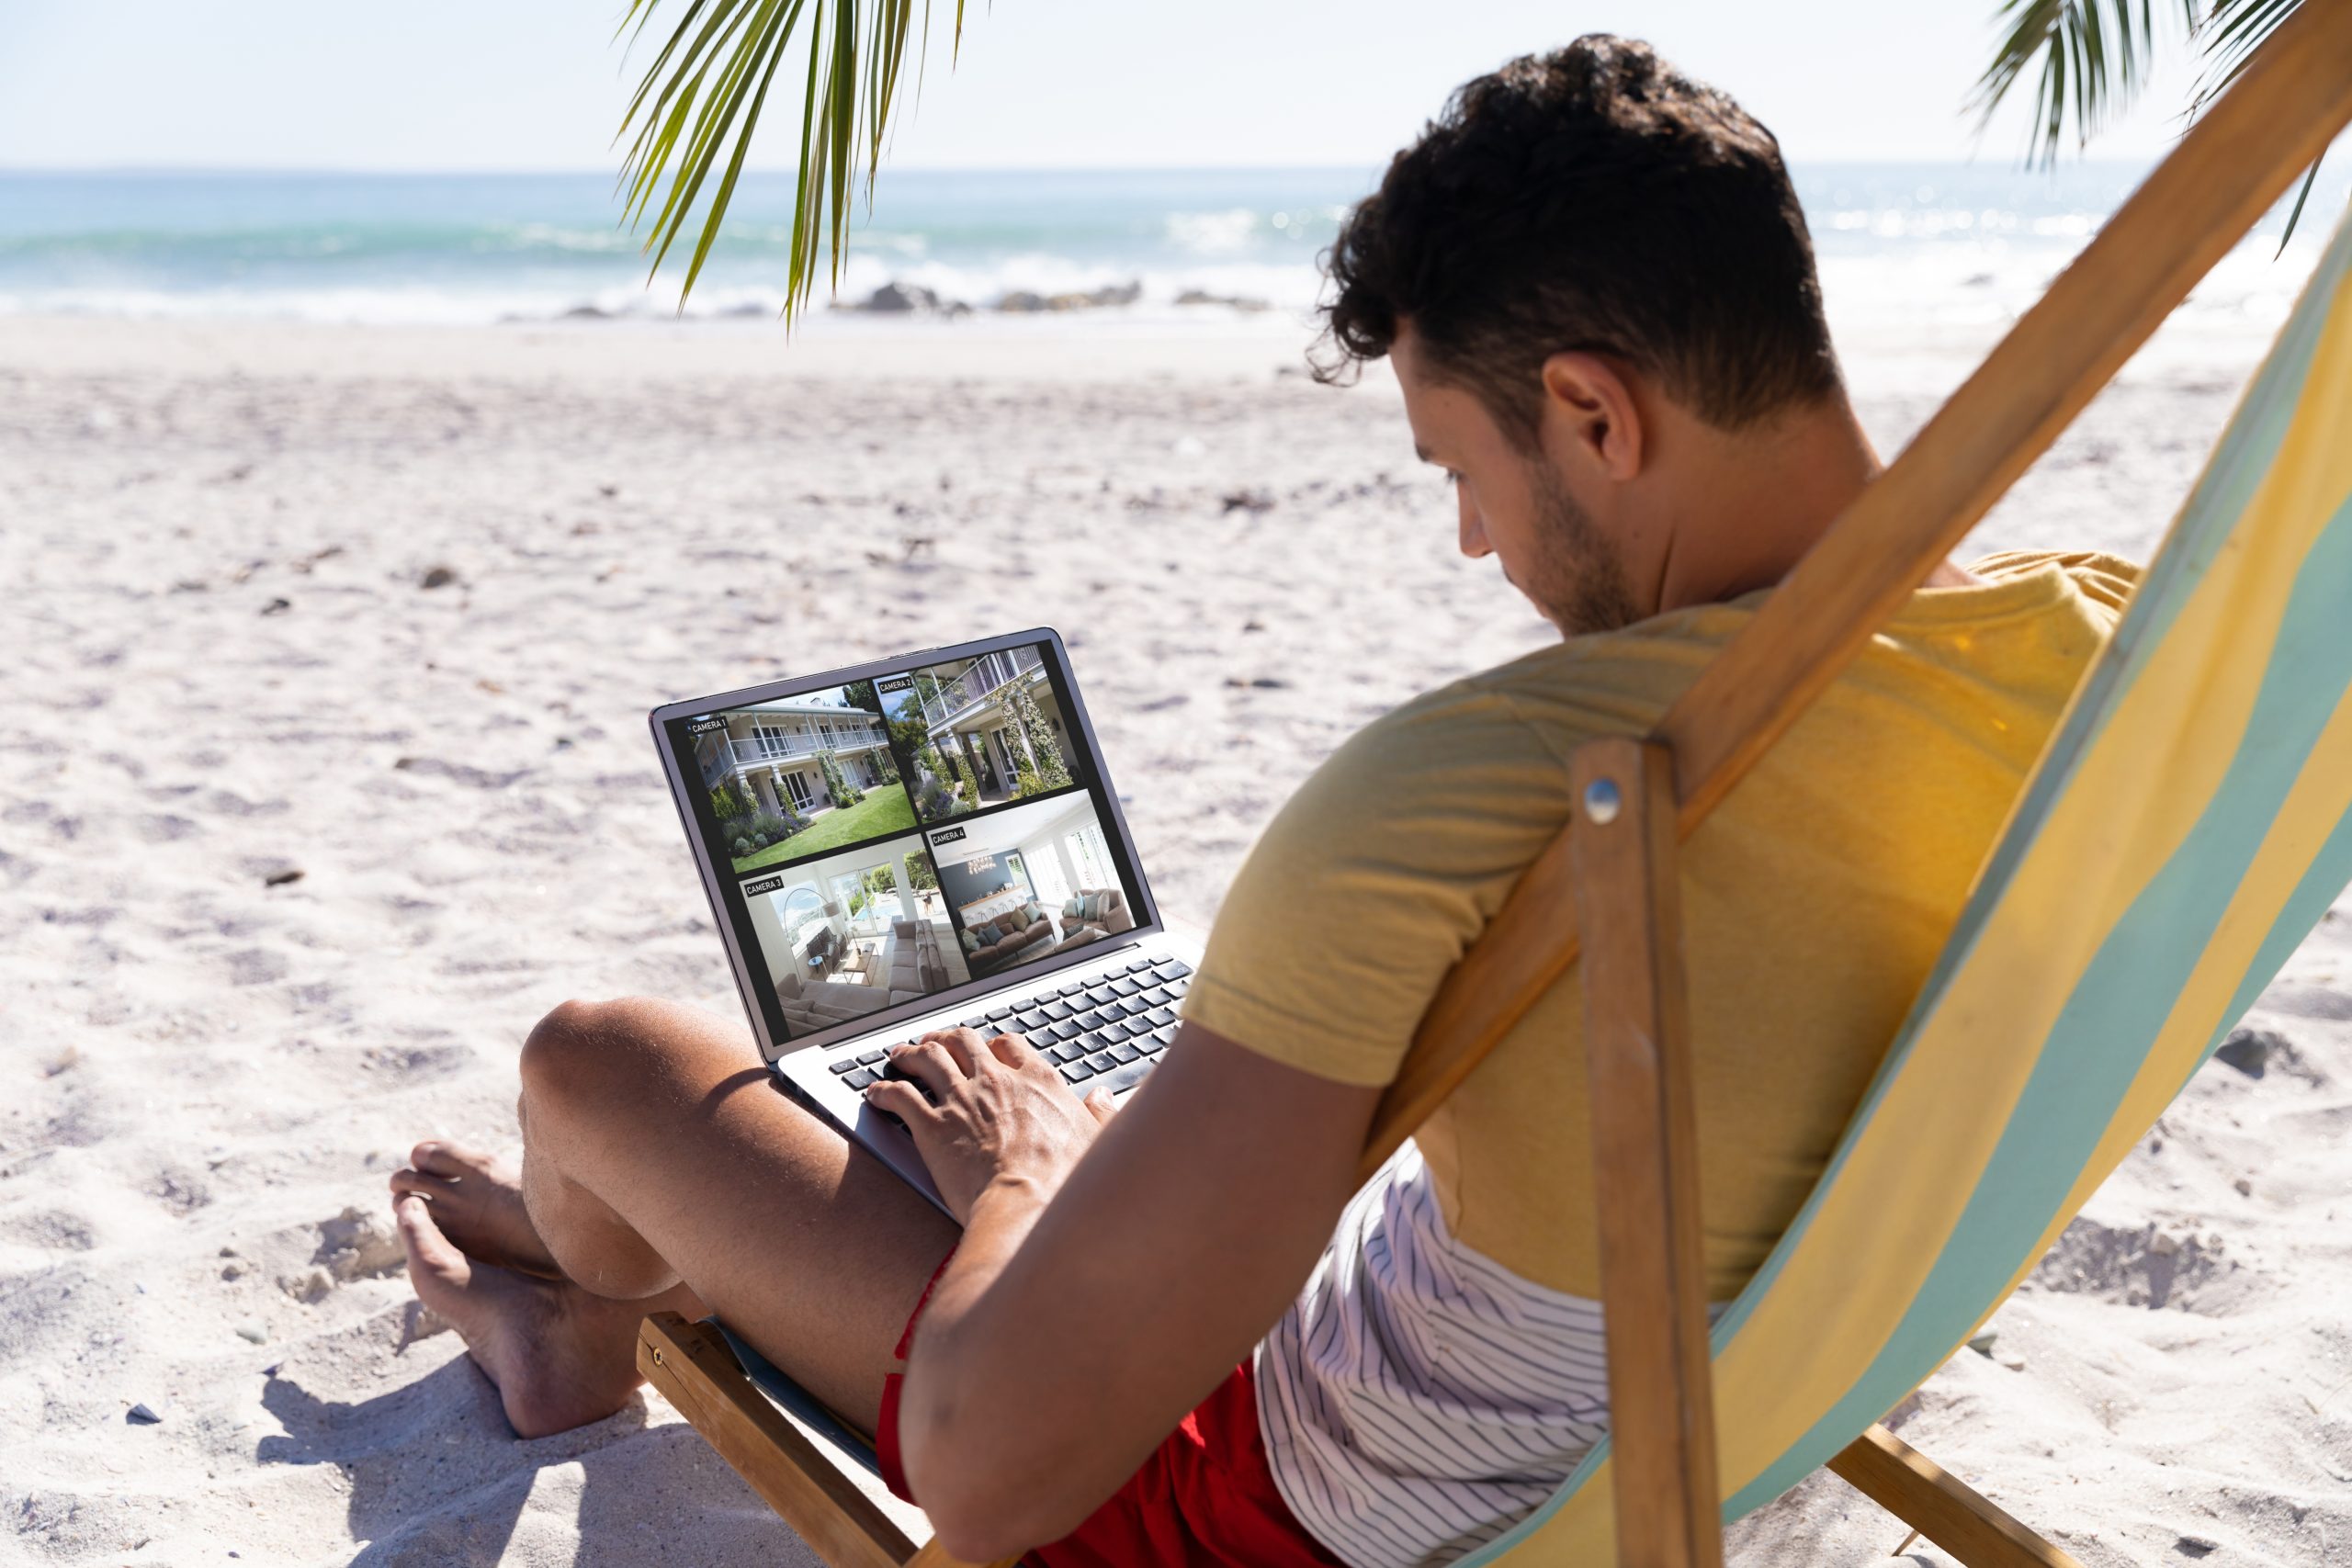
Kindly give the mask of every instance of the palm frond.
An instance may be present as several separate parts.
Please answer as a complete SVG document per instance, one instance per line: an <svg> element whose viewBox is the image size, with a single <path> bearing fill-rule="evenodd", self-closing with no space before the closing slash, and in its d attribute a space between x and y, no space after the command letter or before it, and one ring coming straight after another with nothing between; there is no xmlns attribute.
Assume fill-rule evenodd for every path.
<svg viewBox="0 0 2352 1568"><path fill-rule="evenodd" d="M1984 124L2029 74L2035 75L2027 157L2046 165L2054 162L2064 143L2070 119L2077 149L2137 96L2159 45L2159 16L2177 15L2184 33L2193 31L2199 23L2198 0L2003 0L1995 16L1999 39L1995 57L1973 88L1967 105Z"/></svg>
<svg viewBox="0 0 2352 1568"><path fill-rule="evenodd" d="M914 0L688 0L633 96L619 133L628 141L620 177L624 220L635 228L652 213L644 243L656 276L676 240L699 222L679 299L682 309L718 238L776 72L796 45L808 55L784 310L788 321L805 308L814 286L819 250L830 247L832 281L838 282L851 194L862 178L869 205L910 41L920 51L928 34L928 3L918 31ZM619 29L634 39L647 32L663 0L631 0ZM960 51L964 0L956 0L954 40ZM722 171L705 198L714 169Z"/></svg>
<svg viewBox="0 0 2352 1568"><path fill-rule="evenodd" d="M2209 0L2209 8L2195 31L2206 54L2206 66L2194 95L2190 109L2191 117L2199 113L2243 73L2256 48L2300 6L2301 0Z"/></svg>
<svg viewBox="0 0 2352 1568"><path fill-rule="evenodd" d="M2000 39L1994 60L1973 88L1968 105L1985 122L2040 60L2027 159L2047 166L2057 159L2071 115L2077 150L2137 96L2156 50L2156 0L2004 0L1995 15ZM2177 0L2183 30L2202 48L2206 62L2185 118L2192 120L2240 76L2261 44L2298 8L2303 0ZM2281 254L2297 224L2319 172L2314 161L2289 216L2280 243ZM2170 16L2176 0L2162 0L2161 10Z"/></svg>

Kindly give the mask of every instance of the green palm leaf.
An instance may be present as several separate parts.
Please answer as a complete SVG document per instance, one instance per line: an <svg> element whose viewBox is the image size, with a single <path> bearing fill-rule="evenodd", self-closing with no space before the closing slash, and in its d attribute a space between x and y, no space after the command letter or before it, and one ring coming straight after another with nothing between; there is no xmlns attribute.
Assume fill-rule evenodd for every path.
<svg viewBox="0 0 2352 1568"><path fill-rule="evenodd" d="M2200 45L2206 65L2187 113L2191 119L2240 76L2256 49L2297 9L2302 0L2003 0L1995 16L2000 37L1994 59L1972 93L1970 104L1984 123L2029 75L2034 80L2027 160L2049 166L2058 156L2071 121L2077 150L2138 96L2156 51L2160 26L2168 32L2176 16L2182 34ZM2319 170L2313 163L2290 214L2280 249L2292 235Z"/></svg>
<svg viewBox="0 0 2352 1568"><path fill-rule="evenodd" d="M2299 7L2301 0L2213 0L2199 28L2208 62L2192 104L2191 113L2199 112L2243 72L2255 49Z"/></svg>
<svg viewBox="0 0 2352 1568"><path fill-rule="evenodd" d="M2137 96L2158 48L2159 13L2154 0L2004 0L1996 15L2000 39L1994 59L1973 89L1969 105L1985 121L2030 74L2034 110L2029 134L2029 159L2048 165L2060 154L2070 118L2078 149ZM2177 20L2185 35L2199 27L2198 0L2165 0L2161 15Z"/></svg>
<svg viewBox="0 0 2352 1568"><path fill-rule="evenodd" d="M788 321L808 306L820 249L830 249L831 280L838 282L850 200L861 179L869 203L910 39L920 47L928 35L928 2L917 33L913 0L687 0L629 103L619 135L628 141L620 179L625 220L635 228L652 214L644 244L656 275L682 233L695 232L680 299L682 308L718 237L772 83L786 57L797 46L808 56L785 309ZM620 28L634 39L647 33L663 0L631 0ZM964 0L956 0L953 41L960 49ZM714 169L720 176L705 198Z"/></svg>

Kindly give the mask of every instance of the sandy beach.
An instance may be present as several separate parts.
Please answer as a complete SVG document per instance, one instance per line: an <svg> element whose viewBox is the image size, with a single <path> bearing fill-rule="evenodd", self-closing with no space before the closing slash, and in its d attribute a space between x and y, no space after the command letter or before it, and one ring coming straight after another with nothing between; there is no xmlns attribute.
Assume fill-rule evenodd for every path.
<svg viewBox="0 0 2352 1568"><path fill-rule="evenodd" d="M533 1021L562 998L645 991L741 1015L643 722L656 702L1039 623L1064 634L1156 890L1174 915L1205 924L1252 837L1297 781L1354 727L1419 690L1530 649L1551 634L1490 567L1460 558L1445 486L1415 462L1389 381L1334 391L1304 378L1295 326L1244 320L1187 333L1078 323L783 333L761 322L404 328L0 316L0 567L7 656L0 711L0 1561L63 1564L795 1564L815 1561L657 1395L584 1430L518 1443L458 1340L415 1309L390 1232L385 1178L421 1135L511 1144L516 1047ZM2091 1565L2352 1562L2352 1247L2336 1218L2352 1179L2352 953L2333 914L2251 1015L2261 1046L2205 1069L2015 1300L1903 1410L1897 1429ZM2162 335L1970 542L2146 553L2178 503L2268 336L2207 323ZM1842 337L1866 423L1890 455L1966 370L1996 327L1903 335L1882 324ZM1739 1527L1742 1568L1878 1562L1905 1531L1826 1474Z"/></svg>

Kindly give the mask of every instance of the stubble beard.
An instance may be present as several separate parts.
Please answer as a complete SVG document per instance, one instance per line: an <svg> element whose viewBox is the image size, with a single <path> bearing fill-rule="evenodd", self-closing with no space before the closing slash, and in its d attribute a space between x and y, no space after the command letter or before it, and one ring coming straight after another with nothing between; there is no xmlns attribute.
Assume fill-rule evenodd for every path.
<svg viewBox="0 0 2352 1568"><path fill-rule="evenodd" d="M1621 629L1643 618L1620 554L1551 468L1538 460L1531 465L1533 495L1537 505L1535 581L1518 586L1566 638Z"/></svg>

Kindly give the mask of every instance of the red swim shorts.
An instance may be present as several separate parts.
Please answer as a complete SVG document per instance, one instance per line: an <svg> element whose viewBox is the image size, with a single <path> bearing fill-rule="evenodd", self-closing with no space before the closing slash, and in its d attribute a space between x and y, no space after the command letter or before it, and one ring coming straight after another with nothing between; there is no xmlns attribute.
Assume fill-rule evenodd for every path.
<svg viewBox="0 0 2352 1568"><path fill-rule="evenodd" d="M1050 1568L1344 1568L1293 1517L1277 1491L1259 1430L1251 1368L1246 1360L1187 1416L1122 1487L1068 1537L1028 1551L1023 1562ZM884 1479L895 1495L910 1501L900 1464L898 1427L901 1378L895 1372L887 1378L877 1424L877 1457ZM902 1362L931 1292L927 1285L893 1353Z"/></svg>

